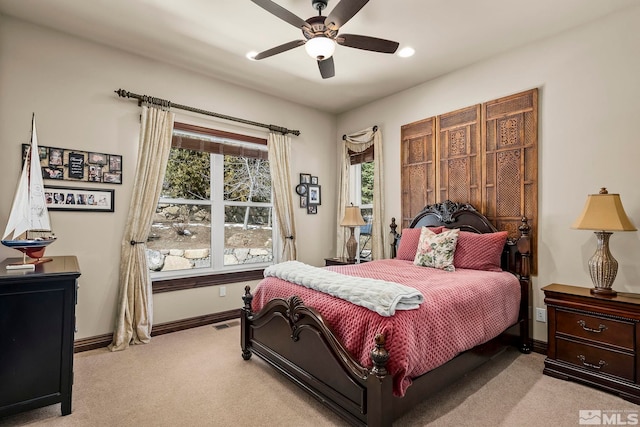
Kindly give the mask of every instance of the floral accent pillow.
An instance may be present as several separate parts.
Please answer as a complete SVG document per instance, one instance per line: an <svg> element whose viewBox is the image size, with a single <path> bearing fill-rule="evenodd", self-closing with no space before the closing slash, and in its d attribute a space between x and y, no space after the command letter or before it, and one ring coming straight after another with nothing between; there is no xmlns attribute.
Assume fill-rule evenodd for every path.
<svg viewBox="0 0 640 427"><path fill-rule="evenodd" d="M456 271L453 263L455 251L459 233L458 229L445 230L438 234L434 233L426 227L423 227L421 233L415 258L413 263L416 265L441 269L447 271Z"/></svg>
<svg viewBox="0 0 640 427"><path fill-rule="evenodd" d="M422 228L407 228L402 230L402 234L397 251L396 259L403 260L414 261ZM444 227L440 226L435 227L427 227L432 231L437 234L441 232Z"/></svg>

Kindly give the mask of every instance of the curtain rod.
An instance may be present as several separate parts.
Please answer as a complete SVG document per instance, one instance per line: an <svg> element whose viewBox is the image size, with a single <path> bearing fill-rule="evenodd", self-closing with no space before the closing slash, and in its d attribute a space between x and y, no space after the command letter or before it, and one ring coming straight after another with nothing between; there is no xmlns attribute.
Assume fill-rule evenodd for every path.
<svg viewBox="0 0 640 427"><path fill-rule="evenodd" d="M282 127L274 125L269 125L229 116L224 115L184 105L172 103L171 101L145 95L141 95L130 92L123 89L113 91L121 97L132 98L139 100L139 105L143 102L154 105L167 106L187 111L193 112L218 118L242 123L258 127L266 128L272 131L284 134L292 134L297 136L301 135L299 130L292 130Z"/></svg>
<svg viewBox="0 0 640 427"><path fill-rule="evenodd" d="M378 130L378 126L376 125L374 125L373 128L373 132L376 132ZM342 139L345 140L347 139L347 135L345 134L343 134Z"/></svg>

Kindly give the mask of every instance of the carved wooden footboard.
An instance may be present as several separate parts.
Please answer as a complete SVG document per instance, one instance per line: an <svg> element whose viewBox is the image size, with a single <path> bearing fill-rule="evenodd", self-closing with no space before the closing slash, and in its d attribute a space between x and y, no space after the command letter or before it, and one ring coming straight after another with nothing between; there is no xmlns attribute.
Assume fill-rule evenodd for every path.
<svg viewBox="0 0 640 427"><path fill-rule="evenodd" d="M257 315L251 312L252 295L247 285L244 298L245 305L242 310L241 340L243 359L248 360L253 352L283 374L351 423L359 425L390 425L391 418L385 421L386 414L381 413L381 399L386 400L392 396L392 382L384 367L389 357L384 345L384 337L380 335L376 338L378 342L372 352L374 368L370 370L359 365L335 337L318 313L313 309L305 306L301 300L295 296L286 300L278 298L270 301ZM371 423L373 418L380 420L381 424Z"/></svg>
<svg viewBox="0 0 640 427"><path fill-rule="evenodd" d="M403 397L393 396L393 382L385 367L390 356L384 346L384 336L378 335L371 351L372 369L365 368L356 361L336 338L319 313L307 306L296 295L286 299L277 298L269 301L259 313L252 313L252 297L249 286L245 287L244 306L241 311L241 345L243 358L248 361L254 353L344 419L354 425L387 426L431 395L483 363L505 348L505 338L517 338L516 344L522 352L530 352L529 294L530 295L528 227L524 218L520 238L507 243L502 267L518 275L521 288L519 321L499 337L463 353L441 366L413 380ZM468 205L461 206L448 205L447 209L452 209L453 215L434 215L433 206L425 208L424 215L416 217L414 226L442 224L478 232L496 231L485 218Z"/></svg>

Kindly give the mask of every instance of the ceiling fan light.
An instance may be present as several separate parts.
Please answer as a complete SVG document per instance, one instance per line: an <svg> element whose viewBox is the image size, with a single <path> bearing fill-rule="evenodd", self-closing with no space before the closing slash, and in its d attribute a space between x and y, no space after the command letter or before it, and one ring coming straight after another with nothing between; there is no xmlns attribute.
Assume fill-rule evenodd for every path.
<svg viewBox="0 0 640 427"><path fill-rule="evenodd" d="M399 51L398 52L397 54L399 57L406 58L413 56L415 54L415 50L411 47L405 47Z"/></svg>
<svg viewBox="0 0 640 427"><path fill-rule="evenodd" d="M313 58L320 61L330 58L334 54L335 48L335 41L329 38L321 36L318 36L308 40L305 44L305 48L308 54Z"/></svg>

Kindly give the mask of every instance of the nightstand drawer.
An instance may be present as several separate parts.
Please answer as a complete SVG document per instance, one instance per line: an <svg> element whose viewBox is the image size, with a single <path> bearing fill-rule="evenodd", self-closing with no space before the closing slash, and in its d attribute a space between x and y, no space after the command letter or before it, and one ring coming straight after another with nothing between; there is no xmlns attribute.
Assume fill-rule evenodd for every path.
<svg viewBox="0 0 640 427"><path fill-rule="evenodd" d="M556 313L556 332L590 340L613 345L631 350L634 350L634 335L635 327L634 323L575 312L571 312L558 309Z"/></svg>
<svg viewBox="0 0 640 427"><path fill-rule="evenodd" d="M590 345L583 344L558 338L556 342L557 350L557 359L580 367L588 371L610 374L630 381L634 381L634 356L604 349Z"/></svg>

